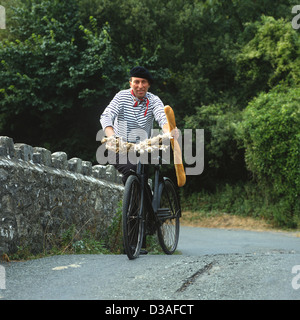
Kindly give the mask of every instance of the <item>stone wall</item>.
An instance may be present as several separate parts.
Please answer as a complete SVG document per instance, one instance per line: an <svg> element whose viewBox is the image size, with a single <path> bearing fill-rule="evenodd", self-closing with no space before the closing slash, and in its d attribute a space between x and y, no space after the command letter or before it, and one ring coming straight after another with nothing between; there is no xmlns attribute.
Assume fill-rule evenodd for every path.
<svg viewBox="0 0 300 320"><path fill-rule="evenodd" d="M92 163L78 158L67 159L67 154L63 152L52 153L46 149L13 142L12 138L0 136L0 254L15 252L20 245L34 253L38 253L51 246L61 237L64 232L74 225L78 233L89 229L97 237L104 237L115 214L124 189L120 178L113 166L102 166L98 165L92 166Z"/></svg>

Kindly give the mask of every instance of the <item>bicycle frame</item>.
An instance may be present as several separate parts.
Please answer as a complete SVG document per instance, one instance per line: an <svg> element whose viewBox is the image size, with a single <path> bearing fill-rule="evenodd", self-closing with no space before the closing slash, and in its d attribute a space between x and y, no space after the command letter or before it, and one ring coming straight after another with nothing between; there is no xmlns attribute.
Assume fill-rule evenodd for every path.
<svg viewBox="0 0 300 320"><path fill-rule="evenodd" d="M160 175L161 158L159 157L159 162L155 165L154 184L153 195L146 179L146 173L145 164L138 161L136 171L132 171L132 175L127 181L125 185L125 189L123 213L123 232L126 238L123 238L125 251L129 259L133 259L138 257L142 243L146 244L146 235L152 235L157 231L158 240L163 250L166 254L173 254L177 247L179 230L179 219L181 215L181 211L178 197L174 186L171 180ZM132 193L132 186L137 187L138 183L140 190L136 189L139 194L139 210L134 212L134 205L131 206ZM136 199L134 194L133 199ZM161 207L162 203L164 207Z"/></svg>

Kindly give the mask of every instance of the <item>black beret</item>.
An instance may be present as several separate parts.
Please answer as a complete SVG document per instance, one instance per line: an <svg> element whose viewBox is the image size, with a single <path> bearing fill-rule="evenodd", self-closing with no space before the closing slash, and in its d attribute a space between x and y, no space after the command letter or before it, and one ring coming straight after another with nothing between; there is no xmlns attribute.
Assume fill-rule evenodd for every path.
<svg viewBox="0 0 300 320"><path fill-rule="evenodd" d="M149 72L146 68L139 66L135 67L130 71L130 77L136 77L146 79L148 80L150 84L152 84L154 80Z"/></svg>

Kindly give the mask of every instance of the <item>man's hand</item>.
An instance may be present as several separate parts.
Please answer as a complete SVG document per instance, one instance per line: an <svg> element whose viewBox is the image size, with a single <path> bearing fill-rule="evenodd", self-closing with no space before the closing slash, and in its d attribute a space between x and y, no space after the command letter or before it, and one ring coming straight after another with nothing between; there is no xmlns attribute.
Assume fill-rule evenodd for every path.
<svg viewBox="0 0 300 320"><path fill-rule="evenodd" d="M115 135L115 133L113 129L114 128L109 126L105 128L105 133L107 137L109 137L113 135Z"/></svg>
<svg viewBox="0 0 300 320"><path fill-rule="evenodd" d="M179 132L177 127L171 131L171 136L176 140L177 140L179 136Z"/></svg>
<svg viewBox="0 0 300 320"><path fill-rule="evenodd" d="M179 136L179 132L177 127L176 127L170 132L172 137L176 140L177 140ZM169 131L169 126L167 122L163 127L163 131L164 133L168 133Z"/></svg>

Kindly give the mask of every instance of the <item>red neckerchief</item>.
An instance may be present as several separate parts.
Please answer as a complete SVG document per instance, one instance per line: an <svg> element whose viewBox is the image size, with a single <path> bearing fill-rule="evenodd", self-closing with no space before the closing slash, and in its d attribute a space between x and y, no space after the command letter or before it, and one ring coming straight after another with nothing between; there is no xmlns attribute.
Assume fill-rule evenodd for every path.
<svg viewBox="0 0 300 320"><path fill-rule="evenodd" d="M135 96L133 90L131 90L131 94L133 95L134 99L135 102L134 107L137 107L139 103L139 101L142 102L145 100L145 98L139 99ZM146 108L144 115L144 118L147 114L149 104L149 100L150 99L146 98Z"/></svg>

